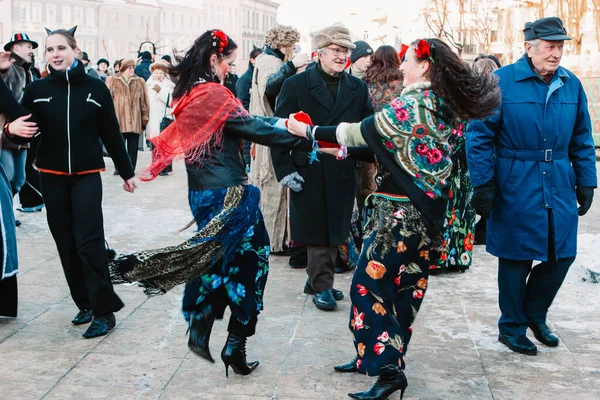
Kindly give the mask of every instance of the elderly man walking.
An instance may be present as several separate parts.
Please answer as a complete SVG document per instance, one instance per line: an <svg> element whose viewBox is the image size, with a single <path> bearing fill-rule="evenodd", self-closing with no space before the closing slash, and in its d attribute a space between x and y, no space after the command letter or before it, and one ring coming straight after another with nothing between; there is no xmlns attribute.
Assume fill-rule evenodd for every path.
<svg viewBox="0 0 600 400"><path fill-rule="evenodd" d="M304 290L309 294L314 293L313 303L320 309L331 310L337 308L336 300L343 299L343 293L333 289L336 257L339 245L348 237L357 182L356 162L348 159L339 161L333 156L324 154L319 156L319 161L312 160L306 152L284 152L272 148L271 153L277 181L290 188L290 213L291 239L307 244L307 271L309 279ZM305 111L316 125L334 125L344 122L359 122L373 113L366 84L361 80L346 73L344 69L351 52L355 47L346 28L334 26L318 31L313 38L313 45L317 50L319 61L304 72L289 78L284 83L277 102L275 116L282 117L301 111Z"/></svg>
<svg viewBox="0 0 600 400"><path fill-rule="evenodd" d="M531 329L536 339L547 346L558 346L558 338L552 334L546 323L547 312L576 256L578 215L584 216L591 206L594 189L597 185L595 157L587 99L579 79L571 71L559 66L565 40L570 40L559 17L550 17L526 23L524 28L526 54L515 63L497 71L504 100L498 113L484 121L476 121L469 125L467 140L468 165L475 190L472 202L483 217L489 217L487 228L487 251L499 258L498 284L501 315L499 322L499 341L514 351L530 355L537 355L537 346L526 337L527 326ZM532 268L533 260L542 261Z"/></svg>

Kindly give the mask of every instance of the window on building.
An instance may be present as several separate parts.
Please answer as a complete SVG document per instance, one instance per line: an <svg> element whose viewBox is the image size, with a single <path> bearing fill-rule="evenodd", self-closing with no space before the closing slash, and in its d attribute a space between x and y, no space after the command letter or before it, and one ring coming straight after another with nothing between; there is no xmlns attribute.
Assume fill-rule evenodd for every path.
<svg viewBox="0 0 600 400"><path fill-rule="evenodd" d="M109 17L108 12L104 11L102 17L102 26L106 28L109 26Z"/></svg>
<svg viewBox="0 0 600 400"><path fill-rule="evenodd" d="M33 22L41 22L42 16L42 7L41 3L35 2L36 3L32 3L32 18Z"/></svg>
<svg viewBox="0 0 600 400"><path fill-rule="evenodd" d="M31 21L31 6L29 2L21 2L19 5L19 11L20 21L28 22Z"/></svg>
<svg viewBox="0 0 600 400"><path fill-rule="evenodd" d="M46 7L46 20L45 22L49 24L55 24L56 22L56 6L53 4L47 4Z"/></svg>
<svg viewBox="0 0 600 400"><path fill-rule="evenodd" d="M61 9L61 20L63 25L71 25L72 18L71 17L71 7L69 6L62 6Z"/></svg>
<svg viewBox="0 0 600 400"><path fill-rule="evenodd" d="M91 27L95 27L96 26L95 19L95 10L90 8L89 8L87 9L86 10L86 25Z"/></svg>
<svg viewBox="0 0 600 400"><path fill-rule="evenodd" d="M80 7L75 7L73 10L73 23L78 26L83 25L84 21L83 20L83 9Z"/></svg>
<svg viewBox="0 0 600 400"><path fill-rule="evenodd" d="M127 17L127 27L131 29L133 26L133 19L132 14L128 14Z"/></svg>
<svg viewBox="0 0 600 400"><path fill-rule="evenodd" d="M176 15L174 12L172 15L172 27L176 27L177 23L176 25Z"/></svg>
<svg viewBox="0 0 600 400"><path fill-rule="evenodd" d="M115 12L111 14L111 19L113 29L114 28L118 28L118 14Z"/></svg>

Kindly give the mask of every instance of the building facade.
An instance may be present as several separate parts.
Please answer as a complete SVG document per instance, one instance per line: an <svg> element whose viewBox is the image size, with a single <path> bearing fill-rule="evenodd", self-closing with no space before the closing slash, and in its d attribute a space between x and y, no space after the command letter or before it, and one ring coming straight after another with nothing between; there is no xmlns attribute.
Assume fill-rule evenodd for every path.
<svg viewBox="0 0 600 400"><path fill-rule="evenodd" d="M173 50L182 51L189 47L198 36L208 29L222 29L239 45L238 65L245 67L252 44L263 46L265 32L276 23L278 4L267 0L73 0L0 0L0 42L6 43L14 32L25 32L40 44L36 56L39 61L43 56L43 42L46 36L45 29L69 28L78 25L76 36L81 50L87 52L92 61L107 57L111 62L123 58L136 58L140 42L147 41L155 43L157 55L172 54Z"/></svg>

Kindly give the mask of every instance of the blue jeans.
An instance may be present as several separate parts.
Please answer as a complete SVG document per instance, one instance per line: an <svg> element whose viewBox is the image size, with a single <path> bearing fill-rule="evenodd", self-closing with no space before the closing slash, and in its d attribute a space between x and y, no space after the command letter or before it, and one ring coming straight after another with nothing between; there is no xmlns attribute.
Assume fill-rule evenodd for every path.
<svg viewBox="0 0 600 400"><path fill-rule="evenodd" d="M1 149L0 161L9 180L13 195L19 192L25 181L25 168L27 156L27 149L17 150Z"/></svg>

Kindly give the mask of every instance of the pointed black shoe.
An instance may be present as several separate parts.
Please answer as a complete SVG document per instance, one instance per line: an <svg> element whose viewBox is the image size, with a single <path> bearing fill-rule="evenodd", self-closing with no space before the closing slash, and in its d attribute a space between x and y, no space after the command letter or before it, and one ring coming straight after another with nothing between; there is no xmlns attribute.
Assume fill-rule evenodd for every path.
<svg viewBox="0 0 600 400"><path fill-rule="evenodd" d="M534 343L530 340L524 335L513 336L507 335L499 334L498 341L508 347L513 351L523 354L528 355L537 355L537 348Z"/></svg>
<svg viewBox="0 0 600 400"><path fill-rule="evenodd" d="M337 309L337 304L335 298L334 298L331 290L326 290L321 292L315 293L313 297L313 302L319 310L324 310L329 311Z"/></svg>
<svg viewBox="0 0 600 400"><path fill-rule="evenodd" d="M213 363L216 363L210 353L209 345L209 341L212 329L216 316L211 306L207 306L205 310L200 318L196 318L196 313L192 313L190 319L189 336L188 346L192 352L205 359Z"/></svg>
<svg viewBox="0 0 600 400"><path fill-rule="evenodd" d="M228 378L228 371L230 365L234 372L241 375L249 375L259 365L259 361L256 361L248 363L246 357L246 337L229 333L226 343L222 351L221 356L223 362L226 368L226 375Z"/></svg>
<svg viewBox="0 0 600 400"><path fill-rule="evenodd" d="M364 392L352 393L347 393L350 397L361 400L384 400L386 399L395 392L399 390L401 391L400 398L401 400L408 383L406 377L401 370L398 374L391 376L379 376L375 384L368 390Z"/></svg>
<svg viewBox="0 0 600 400"><path fill-rule="evenodd" d="M115 317L113 313L110 313L103 316L95 316L93 319L91 324L86 331L81 335L85 338L93 338L105 335L112 329L115 327L116 323Z"/></svg>
<svg viewBox="0 0 600 400"><path fill-rule="evenodd" d="M310 278L307 278L303 292L306 294L313 295L317 292L312 288ZM342 291L333 288L331 289L334 299L338 301L344 299L344 295Z"/></svg>
<svg viewBox="0 0 600 400"><path fill-rule="evenodd" d="M93 312L90 310L80 310L73 320L71 321L73 325L79 325L86 324L92 321L93 317Z"/></svg>
<svg viewBox="0 0 600 400"><path fill-rule="evenodd" d="M356 357L348 363L342 365L334 366L334 370L338 372L347 373L357 372L358 370L356 367L357 359L358 361L358 356L354 356Z"/></svg>
<svg viewBox="0 0 600 400"><path fill-rule="evenodd" d="M532 331L536 339L543 344L550 347L557 347L559 343L559 339L550 331L548 327L545 323L537 324L530 323L529 327Z"/></svg>

